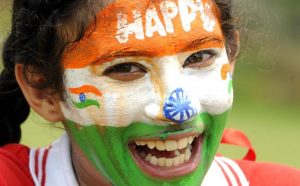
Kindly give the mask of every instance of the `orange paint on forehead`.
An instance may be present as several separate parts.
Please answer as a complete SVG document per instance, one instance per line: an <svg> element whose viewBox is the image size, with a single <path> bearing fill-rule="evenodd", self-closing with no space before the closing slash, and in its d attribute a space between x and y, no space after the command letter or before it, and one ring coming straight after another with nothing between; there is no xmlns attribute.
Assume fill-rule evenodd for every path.
<svg viewBox="0 0 300 186"><path fill-rule="evenodd" d="M118 57L138 56L157 57L171 55L181 52L210 48L224 47L223 35L220 26L219 19L216 18L218 14L217 7L209 0L136 0L119 0L104 8L98 13L96 25L91 25L81 41L74 43L68 47L63 56L63 64L66 69L73 68L82 68L95 63L100 63L110 61Z"/></svg>

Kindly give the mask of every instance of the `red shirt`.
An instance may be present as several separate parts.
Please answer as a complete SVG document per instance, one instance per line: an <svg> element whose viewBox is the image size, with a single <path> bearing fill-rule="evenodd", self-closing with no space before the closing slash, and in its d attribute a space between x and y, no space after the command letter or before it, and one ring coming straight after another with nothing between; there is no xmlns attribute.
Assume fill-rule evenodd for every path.
<svg viewBox="0 0 300 186"><path fill-rule="evenodd" d="M4 146L0 148L0 185L3 186L29 186L34 185L29 169L29 153L30 149L27 147L22 145L16 144L10 144Z"/></svg>

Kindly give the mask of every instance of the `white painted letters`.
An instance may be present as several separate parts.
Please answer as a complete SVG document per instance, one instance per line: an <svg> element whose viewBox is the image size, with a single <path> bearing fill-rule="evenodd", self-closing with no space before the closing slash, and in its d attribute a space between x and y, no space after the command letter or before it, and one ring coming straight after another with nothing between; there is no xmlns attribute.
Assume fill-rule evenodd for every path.
<svg viewBox="0 0 300 186"><path fill-rule="evenodd" d="M188 32L191 30L191 26L192 22L196 19L197 14L197 11L200 11L201 16L202 15L204 11L203 5L201 1L202 0L196 0L196 2L193 1L195 0L178 0L180 17L181 17L182 26L184 30L184 31Z"/></svg>
<svg viewBox="0 0 300 186"><path fill-rule="evenodd" d="M127 15L122 13L118 13L117 16L117 28L116 39L121 43L127 43L129 35L134 33L137 40L143 40L144 38L144 34L142 21L142 17L139 11L133 10L132 12L133 14L134 22L129 24L128 23Z"/></svg>
<svg viewBox="0 0 300 186"><path fill-rule="evenodd" d="M170 1L163 1L160 5L160 7L164 20L166 28L166 31L169 33L174 33L174 26L172 22L172 19L176 17L178 13L178 9L176 4L174 2Z"/></svg>
<svg viewBox="0 0 300 186"><path fill-rule="evenodd" d="M203 4L201 0L178 0L178 6L174 1L168 0L164 0L159 5L161 14L163 18L163 23L160 18L156 8L148 8L145 13L145 21L144 19L145 29L143 26L143 16L140 11L134 10L132 12L134 20L132 23L128 23L128 18L127 14L121 12L117 14L117 26L116 39L121 43L128 43L129 35L134 34L136 39L141 40L145 39L145 36L151 38L154 34L156 32L163 37L167 36L167 33L171 34L175 33L175 29L172 20L179 15L180 17L182 29L186 32L191 32L192 24L196 19L198 15L202 21L204 30L208 32L213 32L216 24L214 15L212 11L211 6L207 3Z"/></svg>
<svg viewBox="0 0 300 186"><path fill-rule="evenodd" d="M201 14L201 18L203 21L203 23L204 29L208 31L208 32L212 32L214 29L216 23L213 17L214 16L212 12L211 8L209 4L205 4L205 9L203 14Z"/></svg>
<svg viewBox="0 0 300 186"><path fill-rule="evenodd" d="M159 18L159 17L155 8L151 8L153 9L148 9L146 13L146 36L148 37L152 37L154 32L158 32L160 36L166 36L166 32L162 23Z"/></svg>

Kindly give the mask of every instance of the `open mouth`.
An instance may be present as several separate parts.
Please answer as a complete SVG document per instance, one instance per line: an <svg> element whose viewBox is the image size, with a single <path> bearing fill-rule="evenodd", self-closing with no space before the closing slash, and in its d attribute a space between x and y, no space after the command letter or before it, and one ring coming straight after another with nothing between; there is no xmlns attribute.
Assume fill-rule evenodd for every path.
<svg viewBox="0 0 300 186"><path fill-rule="evenodd" d="M138 166L146 173L153 177L167 179L185 175L190 173L194 171L197 167L199 163L201 156L201 147L203 135L197 134L183 134L179 135L169 136L166 140L152 139L141 139L132 141L129 143L129 147Z"/></svg>

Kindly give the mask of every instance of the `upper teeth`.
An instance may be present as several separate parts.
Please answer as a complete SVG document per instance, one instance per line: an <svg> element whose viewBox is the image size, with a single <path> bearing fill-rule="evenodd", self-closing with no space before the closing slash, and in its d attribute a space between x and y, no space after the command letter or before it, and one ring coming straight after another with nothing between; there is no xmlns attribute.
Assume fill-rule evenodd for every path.
<svg viewBox="0 0 300 186"><path fill-rule="evenodd" d="M139 146L146 145L147 145L149 149L153 149L155 148L160 151L173 151L179 149L183 149L187 147L188 147L189 144L192 144L193 140L194 140L195 136L189 136L191 137L187 137L176 140L164 140L166 141L157 140L139 141L135 141L135 144Z"/></svg>

